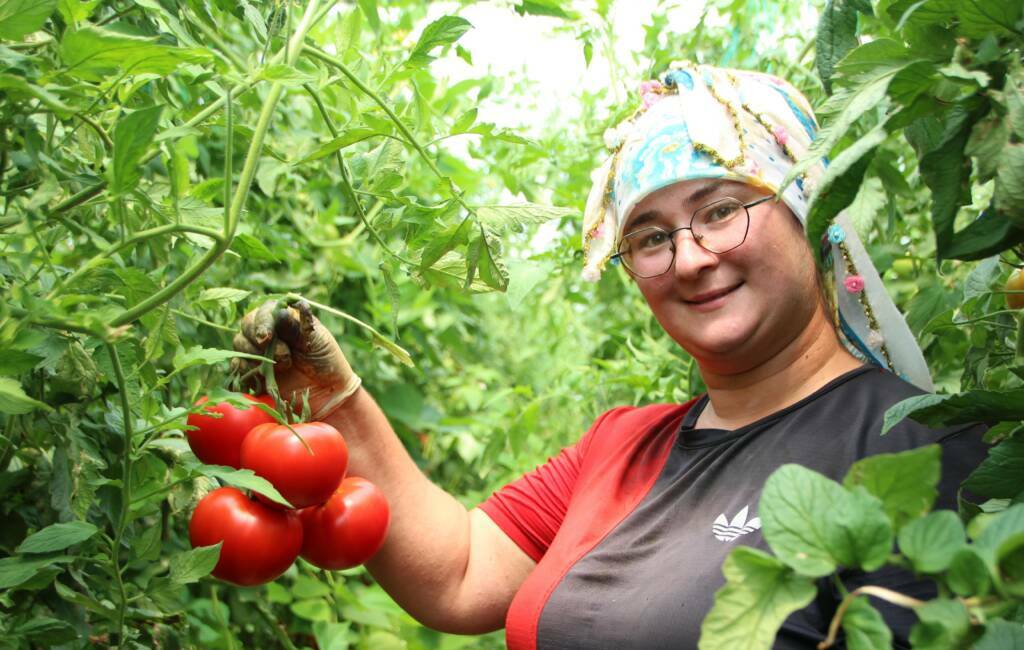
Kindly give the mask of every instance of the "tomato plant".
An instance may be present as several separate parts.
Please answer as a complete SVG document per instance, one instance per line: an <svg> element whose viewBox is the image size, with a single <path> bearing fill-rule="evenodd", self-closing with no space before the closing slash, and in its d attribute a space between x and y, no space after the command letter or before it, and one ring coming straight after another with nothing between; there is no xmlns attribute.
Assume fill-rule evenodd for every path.
<svg viewBox="0 0 1024 650"><path fill-rule="evenodd" d="M348 450L343 437L335 428L325 423L314 422L290 425L262 424L251 430L242 443L241 452L241 465L268 481L296 508L320 505L328 500L344 478L348 463Z"/></svg>
<svg viewBox="0 0 1024 650"><path fill-rule="evenodd" d="M372 557L384 543L390 521L390 513L386 497L371 481L358 477L346 477L331 498L323 505L304 509L299 512L304 532L301 556L312 564L322 569L333 570L347 569L363 563Z"/></svg>
<svg viewBox="0 0 1024 650"><path fill-rule="evenodd" d="M303 544L302 525L295 512L274 509L248 497L236 488L224 487L215 490L203 498L196 507L189 524L189 537L194 548L222 544L219 557L211 573L220 579L242 586L254 586L274 580L287 570L299 555Z"/></svg>
<svg viewBox="0 0 1024 650"><path fill-rule="evenodd" d="M187 420L187 425L194 428L186 432L189 445L195 455L204 463L241 468L240 457L242 442L251 429L260 424L275 423L274 418L257 407L238 408L226 402L205 406L200 412L190 414ZM274 409L275 403L269 395L256 396L244 395L245 399L254 402L260 402ZM207 398L203 397L196 401L198 405L208 404Z"/></svg>

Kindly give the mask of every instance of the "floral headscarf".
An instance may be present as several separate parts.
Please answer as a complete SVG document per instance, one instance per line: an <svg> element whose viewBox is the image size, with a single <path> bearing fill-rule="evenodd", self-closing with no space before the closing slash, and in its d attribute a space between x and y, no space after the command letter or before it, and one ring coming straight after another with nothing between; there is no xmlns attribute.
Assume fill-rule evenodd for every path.
<svg viewBox="0 0 1024 650"><path fill-rule="evenodd" d="M614 253L630 211L648 194L680 181L712 177L744 182L777 194L784 178L796 161L807 156L818 127L807 99L786 81L767 74L686 63L673 64L662 81L646 81L640 86L641 105L632 116L605 133L605 143L612 153L592 175L593 184L584 213L584 279L596 281ZM924 389L933 390L930 374L922 354L902 315L893 303L848 217L839 215L822 243L822 256L833 269L838 290L836 319L841 340L856 357L888 369ZM806 223L809 204L826 163L821 160L783 190L782 199L802 223Z"/></svg>

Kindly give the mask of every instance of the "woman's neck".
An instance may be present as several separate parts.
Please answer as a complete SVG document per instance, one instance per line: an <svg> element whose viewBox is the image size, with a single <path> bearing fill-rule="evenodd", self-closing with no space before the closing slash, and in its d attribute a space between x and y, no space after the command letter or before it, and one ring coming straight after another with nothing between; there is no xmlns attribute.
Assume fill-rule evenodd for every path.
<svg viewBox="0 0 1024 650"><path fill-rule="evenodd" d="M698 418L697 426L732 430L761 419L810 395L833 379L862 365L840 343L831 324L819 309L808 325L797 337L771 358L745 371L731 374L717 374L702 367L701 374L708 388L709 404Z"/></svg>

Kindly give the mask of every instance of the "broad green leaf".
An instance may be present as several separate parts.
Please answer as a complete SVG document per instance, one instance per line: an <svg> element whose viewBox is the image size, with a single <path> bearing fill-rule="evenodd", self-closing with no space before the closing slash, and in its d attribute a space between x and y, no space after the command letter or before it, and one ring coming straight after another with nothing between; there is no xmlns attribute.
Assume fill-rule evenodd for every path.
<svg viewBox="0 0 1024 650"><path fill-rule="evenodd" d="M121 118L116 125L113 138L114 142L113 161L110 188L114 194L124 194L132 190L138 184L142 172L140 162L152 143L158 127L163 107L158 105L135 111Z"/></svg>
<svg viewBox="0 0 1024 650"><path fill-rule="evenodd" d="M1020 420L1024 419L1024 389L1013 389L1004 391L974 390L958 394L948 395L931 394L912 397L897 403L887 411L883 428L883 434L908 415L920 423L935 427L958 424L964 424L987 421Z"/></svg>
<svg viewBox="0 0 1024 650"><path fill-rule="evenodd" d="M317 647L321 650L347 650L350 646L352 640L351 635L351 623L347 621L340 623L325 621L318 621L313 623L313 630L314 636L317 642Z"/></svg>
<svg viewBox="0 0 1024 650"><path fill-rule="evenodd" d="M376 0L357 0L357 4L373 30L378 31L380 30L381 24Z"/></svg>
<svg viewBox="0 0 1024 650"><path fill-rule="evenodd" d="M225 466L200 464L196 470L203 475L219 479L236 488L252 490L259 493L277 503L290 507L291 505L277 490L269 481L255 474L251 469L236 469Z"/></svg>
<svg viewBox="0 0 1024 650"><path fill-rule="evenodd" d="M177 554L170 560L170 580L174 583L179 585L193 583L206 576L214 569L219 559L222 543L218 543L214 545L195 548Z"/></svg>
<svg viewBox="0 0 1024 650"><path fill-rule="evenodd" d="M176 352L173 363L176 371L202 365L212 365L232 358L239 357L262 361L265 357L233 351L204 348L196 346L186 350L180 347Z"/></svg>
<svg viewBox="0 0 1024 650"><path fill-rule="evenodd" d="M940 510L909 522L899 531L898 540L900 550L911 562L918 573L937 573L947 569L956 554L966 546L966 533L957 514L949 510Z"/></svg>
<svg viewBox="0 0 1024 650"><path fill-rule="evenodd" d="M851 602L842 619L842 627L846 636L846 647L850 650L875 650L891 647L892 637L891 631L879 612L871 605L869 599L865 596L858 596Z"/></svg>
<svg viewBox="0 0 1024 650"><path fill-rule="evenodd" d="M946 583L955 594L965 597L987 595L990 590L992 582L989 567L987 563L973 546L964 546L953 557L946 572L945 579Z"/></svg>
<svg viewBox="0 0 1024 650"><path fill-rule="evenodd" d="M527 225L543 223L552 219L579 214L576 210L558 207L527 203L516 205L488 205L478 206L473 209L482 223L494 232L501 232L507 230L522 231Z"/></svg>
<svg viewBox="0 0 1024 650"><path fill-rule="evenodd" d="M964 483L965 488L979 495L992 498L1012 498L1024 491L1024 439L1008 439L989 449L988 456L972 473Z"/></svg>
<svg viewBox="0 0 1024 650"><path fill-rule="evenodd" d="M416 44L413 48L406 62L407 66L422 66L428 64L433 58L430 53L436 48L455 42L467 31L472 27L471 23L463 18L455 16L444 16L431 23L425 28Z"/></svg>
<svg viewBox="0 0 1024 650"><path fill-rule="evenodd" d="M274 581L265 585L267 601L277 604L289 604L293 599L291 591L278 582Z"/></svg>
<svg viewBox="0 0 1024 650"><path fill-rule="evenodd" d="M937 254L940 259L945 258L947 248L953 243L954 221L960 206L970 203L970 183L971 165L964 152L972 125L960 111L950 111L943 126L944 131L936 147L922 150L922 143L918 142L916 146L920 159L920 174L932 195L932 225L935 233Z"/></svg>
<svg viewBox="0 0 1024 650"><path fill-rule="evenodd" d="M0 376L18 376L36 367L44 358L22 350L15 349L0 348Z"/></svg>
<svg viewBox="0 0 1024 650"><path fill-rule="evenodd" d="M998 160L994 200L994 204L997 210L1014 220L1017 225L1024 227L1024 144L1013 143L1005 146Z"/></svg>
<svg viewBox="0 0 1024 650"><path fill-rule="evenodd" d="M963 0L958 3L959 15L958 33L971 38L982 38L990 33L998 36L1009 36L1020 33L1018 25L1024 5L1020 0Z"/></svg>
<svg viewBox="0 0 1024 650"><path fill-rule="evenodd" d="M18 555L0 559L0 589L8 589L23 584L31 578L41 569L60 563L70 562L72 558L64 556L27 557Z"/></svg>
<svg viewBox="0 0 1024 650"><path fill-rule="evenodd" d="M754 650L771 648L779 627L791 613L809 604L817 593L812 579L798 575L778 560L759 550L741 546L733 550L722 565L727 584L716 592L714 604L702 623L699 650Z"/></svg>
<svg viewBox="0 0 1024 650"><path fill-rule="evenodd" d="M36 84L30 83L21 77L6 73L0 73L0 89L5 90L10 97L16 99L31 97L38 99L41 103L54 110L58 115L65 116L74 112L73 108L69 106L60 98L45 88Z"/></svg>
<svg viewBox="0 0 1024 650"><path fill-rule="evenodd" d="M1008 553L1016 550L1024 537L1024 504L1017 504L991 517L975 541L975 547L991 566L996 566L999 560Z"/></svg>
<svg viewBox="0 0 1024 650"><path fill-rule="evenodd" d="M454 122L450 131L453 134L466 132L476 121L478 109L474 107L464 113L458 118Z"/></svg>
<svg viewBox="0 0 1024 650"><path fill-rule="evenodd" d="M157 43L157 37L146 37L127 35L97 26L87 26L65 35L60 44L60 56L70 74L87 80L100 81L106 76L118 73L167 75L183 63L202 63L212 59L210 52L199 48L182 48Z"/></svg>
<svg viewBox="0 0 1024 650"><path fill-rule="evenodd" d="M992 619L986 623L984 635L974 644L973 650L1024 650L1024 626L1017 622L999 619Z"/></svg>
<svg viewBox="0 0 1024 650"><path fill-rule="evenodd" d="M0 0L0 39L13 40L19 40L28 34L39 30L57 7L57 0Z"/></svg>
<svg viewBox="0 0 1024 650"><path fill-rule="evenodd" d="M267 66L261 70L259 76L263 79L274 82L279 82L287 86L300 86L305 83L309 83L315 81L315 77L307 73L303 72L292 66L284 64L273 64Z"/></svg>
<svg viewBox="0 0 1024 650"><path fill-rule="evenodd" d="M44 641L47 647L62 644L77 638L78 634L68 622L50 617L42 616L37 616L15 627L13 631L15 635L33 638L41 637L39 641Z"/></svg>
<svg viewBox="0 0 1024 650"><path fill-rule="evenodd" d="M11 415L19 415L29 413L36 409L53 410L47 404L33 399L26 394L18 381L7 377L0 377L0 413Z"/></svg>
<svg viewBox="0 0 1024 650"><path fill-rule="evenodd" d="M290 591L295 598L302 599L322 598L331 594L330 589L326 583L306 575L298 575Z"/></svg>
<svg viewBox="0 0 1024 650"><path fill-rule="evenodd" d="M96 7L100 4L101 0L59 0L58 9L67 24L74 26L91 16Z"/></svg>
<svg viewBox="0 0 1024 650"><path fill-rule="evenodd" d="M509 274L501 258L501 244L499 239L486 229L482 229L483 245L478 263L479 275L485 284L498 291L506 291L509 279Z"/></svg>
<svg viewBox="0 0 1024 650"><path fill-rule="evenodd" d="M920 448L898 453L874 455L855 462L844 479L844 485L849 488L858 485L862 486L881 501L894 527L899 528L905 521L922 516L930 510L937 495L937 486L941 471L941 448L937 445L930 445Z"/></svg>
<svg viewBox="0 0 1024 650"><path fill-rule="evenodd" d="M965 607L960 601L940 598L926 602L915 610L920 621L911 629L910 640L914 650L949 650L953 648L959 648L969 632L970 624L969 616Z"/></svg>
<svg viewBox="0 0 1024 650"><path fill-rule="evenodd" d="M848 0L827 0L819 19L816 37L816 67L827 93L831 94L833 72L837 62L858 45L857 34L857 10Z"/></svg>
<svg viewBox="0 0 1024 650"><path fill-rule="evenodd" d="M246 233L238 233L234 238L231 245L231 249L236 252L244 259L271 262L275 262L279 261L276 255L259 239Z"/></svg>
<svg viewBox="0 0 1024 650"><path fill-rule="evenodd" d="M965 154L975 158L980 181L984 182L995 176L998 168L999 156L1009 141L1010 126L1007 120L994 112L991 112L972 126L971 134L965 147Z"/></svg>
<svg viewBox="0 0 1024 650"><path fill-rule="evenodd" d="M1024 228L1019 227L1014 221L991 208L982 212L979 217L953 235L951 243L944 250L945 258L972 261L991 256L1024 242Z"/></svg>
<svg viewBox="0 0 1024 650"><path fill-rule="evenodd" d="M764 537L780 559L803 575L816 577L830 574L839 566L874 570L883 565L892 546L892 529L879 501L860 486L851 491L818 473L797 465L787 464L775 471L768 479L763 490L758 511L762 521Z"/></svg>
<svg viewBox="0 0 1024 650"><path fill-rule="evenodd" d="M71 546L82 542L93 536L98 530L93 524L82 521L72 521L72 522L53 524L30 535L19 545L16 552L32 554L45 553L63 550Z"/></svg>

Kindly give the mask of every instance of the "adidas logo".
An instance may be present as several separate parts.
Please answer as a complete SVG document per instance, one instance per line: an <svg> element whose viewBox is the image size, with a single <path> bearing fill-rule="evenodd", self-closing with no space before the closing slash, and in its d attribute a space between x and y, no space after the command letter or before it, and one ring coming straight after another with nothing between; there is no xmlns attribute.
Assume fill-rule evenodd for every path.
<svg viewBox="0 0 1024 650"><path fill-rule="evenodd" d="M741 536L760 529L761 523L759 518L755 517L747 521L749 507L745 506L730 522L724 513L719 515L715 520L713 524L712 529L714 536L717 540L727 542L732 541Z"/></svg>

